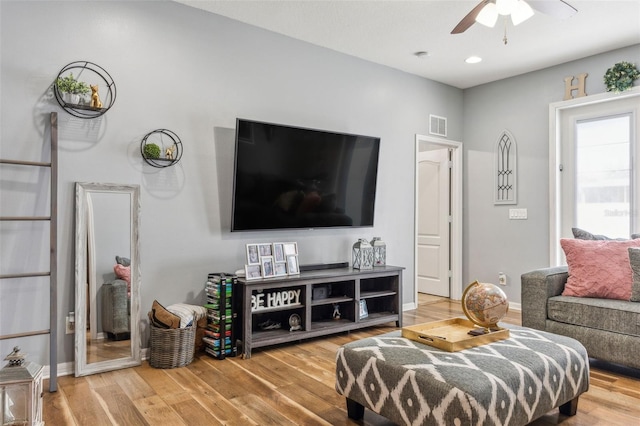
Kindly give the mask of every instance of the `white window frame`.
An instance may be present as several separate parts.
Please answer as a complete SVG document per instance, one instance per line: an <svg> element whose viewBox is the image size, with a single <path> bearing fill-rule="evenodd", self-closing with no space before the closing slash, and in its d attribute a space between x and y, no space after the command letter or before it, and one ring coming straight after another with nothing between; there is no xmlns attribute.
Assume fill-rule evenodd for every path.
<svg viewBox="0 0 640 426"><path fill-rule="evenodd" d="M640 86L621 93L614 93L610 92L553 103L549 104L549 222L550 266L556 266L564 264L562 253L559 242L561 235L561 190L560 186L561 180L560 176L561 156L561 115L565 110L634 97L638 97L640 103Z"/></svg>

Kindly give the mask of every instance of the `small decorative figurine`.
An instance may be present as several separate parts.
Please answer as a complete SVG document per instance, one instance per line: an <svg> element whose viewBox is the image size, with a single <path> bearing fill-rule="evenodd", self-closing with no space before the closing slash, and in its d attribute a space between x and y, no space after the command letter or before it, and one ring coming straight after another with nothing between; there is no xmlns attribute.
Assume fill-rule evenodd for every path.
<svg viewBox="0 0 640 426"><path fill-rule="evenodd" d="M333 318L334 320L338 320L342 317L341 316L339 308L340 308L339 304L333 304Z"/></svg>
<svg viewBox="0 0 640 426"><path fill-rule="evenodd" d="M302 329L300 316L297 314L292 314L289 319L290 331L295 331L300 330Z"/></svg>
<svg viewBox="0 0 640 426"><path fill-rule="evenodd" d="M10 354L5 357L5 360L9 362L8 366L21 366L24 364L25 358L25 354L20 353L20 348L17 346L15 346Z"/></svg>
<svg viewBox="0 0 640 426"><path fill-rule="evenodd" d="M102 108L102 103L99 96L98 91L98 85L90 85L91 91L92 91L91 100L90 106L93 108Z"/></svg>
<svg viewBox="0 0 640 426"><path fill-rule="evenodd" d="M174 157L174 151L176 147L175 145L174 145L169 148L166 149L165 154L165 158L168 159L172 160Z"/></svg>

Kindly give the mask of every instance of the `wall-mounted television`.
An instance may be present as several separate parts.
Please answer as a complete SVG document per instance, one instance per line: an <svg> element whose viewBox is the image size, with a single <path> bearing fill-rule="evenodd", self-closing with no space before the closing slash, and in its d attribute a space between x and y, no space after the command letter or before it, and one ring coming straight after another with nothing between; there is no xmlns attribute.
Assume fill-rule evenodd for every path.
<svg viewBox="0 0 640 426"><path fill-rule="evenodd" d="M375 201L380 138L261 122L238 118L236 124L236 136L232 222L231 231L245 231L339 227L370 227L374 224Z"/></svg>

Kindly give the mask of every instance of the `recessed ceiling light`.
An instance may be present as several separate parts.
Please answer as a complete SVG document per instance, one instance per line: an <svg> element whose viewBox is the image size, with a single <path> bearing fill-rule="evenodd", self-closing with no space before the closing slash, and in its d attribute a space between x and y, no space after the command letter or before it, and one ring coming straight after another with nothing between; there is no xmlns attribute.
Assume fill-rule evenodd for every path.
<svg viewBox="0 0 640 426"><path fill-rule="evenodd" d="M429 52L425 51L419 51L414 53L415 56L421 59L427 58L429 55L430 57Z"/></svg>
<svg viewBox="0 0 640 426"><path fill-rule="evenodd" d="M482 61L482 58L477 56L471 56L466 59L465 60L466 63L470 64L474 64L478 63Z"/></svg>

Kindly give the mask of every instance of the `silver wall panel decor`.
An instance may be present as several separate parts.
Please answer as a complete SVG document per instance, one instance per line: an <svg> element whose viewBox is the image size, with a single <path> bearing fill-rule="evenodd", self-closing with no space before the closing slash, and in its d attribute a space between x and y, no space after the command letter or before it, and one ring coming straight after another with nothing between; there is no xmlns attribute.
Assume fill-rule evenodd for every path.
<svg viewBox="0 0 640 426"><path fill-rule="evenodd" d="M504 130L498 139L495 146L494 161L494 175L495 179L494 186L494 204L517 204L517 147L515 138L508 130Z"/></svg>

